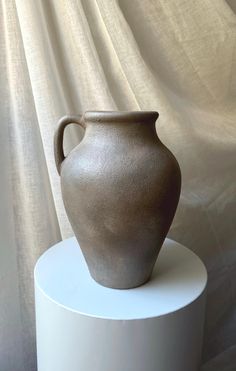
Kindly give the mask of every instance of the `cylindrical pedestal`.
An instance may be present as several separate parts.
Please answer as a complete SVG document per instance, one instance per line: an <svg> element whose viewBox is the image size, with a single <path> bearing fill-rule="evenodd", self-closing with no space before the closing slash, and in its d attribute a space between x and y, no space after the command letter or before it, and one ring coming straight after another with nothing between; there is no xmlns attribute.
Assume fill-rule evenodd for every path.
<svg viewBox="0 0 236 371"><path fill-rule="evenodd" d="M205 291L207 280L206 270L203 264L195 254L183 246L173 241L167 239L159 255L151 280L146 284L138 288L126 290L116 290L103 287L96 283L90 276L79 246L74 237L57 244L45 252L38 261L35 268L35 285L37 340L38 371L197 371L200 366L205 304Z"/></svg>

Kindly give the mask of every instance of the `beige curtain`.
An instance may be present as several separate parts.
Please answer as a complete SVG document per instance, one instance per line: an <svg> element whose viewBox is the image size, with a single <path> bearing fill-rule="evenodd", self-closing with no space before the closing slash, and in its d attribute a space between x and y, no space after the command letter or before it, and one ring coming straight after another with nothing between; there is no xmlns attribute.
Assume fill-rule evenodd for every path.
<svg viewBox="0 0 236 371"><path fill-rule="evenodd" d="M33 267L38 256L53 243L70 236L72 232L64 211L60 193L59 180L54 163L52 141L57 119L67 113L77 113L86 110L156 110L161 114L157 124L157 133L177 157L182 169L183 185L180 203L169 237L181 242L198 254L206 264L209 274L208 301L202 371L233 371L236 367L236 117L236 8L234 0L187 0L1 0L0 45L0 118L1 178L0 241L0 370L5 371L36 371L33 284ZM71 127L67 132L67 151L80 140L81 133Z"/></svg>

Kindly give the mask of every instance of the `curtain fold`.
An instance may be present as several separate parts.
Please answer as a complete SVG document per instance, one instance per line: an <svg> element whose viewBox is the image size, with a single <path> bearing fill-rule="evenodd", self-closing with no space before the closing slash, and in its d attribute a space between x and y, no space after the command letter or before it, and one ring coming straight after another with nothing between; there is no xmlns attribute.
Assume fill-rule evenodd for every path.
<svg viewBox="0 0 236 371"><path fill-rule="evenodd" d="M203 371L231 371L236 358L236 306L236 230L235 225L236 203L236 74L236 17L232 1L188 0L148 0L142 1L108 0L36 0L1 0L0 47L0 94L1 190L0 307L0 369L6 371L36 371L33 284L33 267L40 253L56 242L73 234L64 210L60 189L60 180L55 168L53 150L53 136L57 121L62 115L90 110L156 110L161 114L156 126L158 135L176 156L182 169L183 183L180 202L169 236L196 252L206 264L209 276L207 312L203 358ZM83 133L79 128L72 126L66 130L65 152L69 151L82 139Z"/></svg>

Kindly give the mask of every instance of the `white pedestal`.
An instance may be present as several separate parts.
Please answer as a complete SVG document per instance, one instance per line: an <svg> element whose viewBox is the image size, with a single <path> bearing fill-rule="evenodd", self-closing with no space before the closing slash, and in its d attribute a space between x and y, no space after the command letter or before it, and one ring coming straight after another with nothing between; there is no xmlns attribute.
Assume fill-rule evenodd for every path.
<svg viewBox="0 0 236 371"><path fill-rule="evenodd" d="M35 283L38 371L198 371L200 364L204 318L205 298L205 291L207 280L207 275L204 265L195 254L183 246L173 241L167 239L161 251L151 279L148 283L138 288L127 290L116 290L103 287L96 283L90 276L82 254L74 237L57 244L45 252L38 261L35 268Z"/></svg>

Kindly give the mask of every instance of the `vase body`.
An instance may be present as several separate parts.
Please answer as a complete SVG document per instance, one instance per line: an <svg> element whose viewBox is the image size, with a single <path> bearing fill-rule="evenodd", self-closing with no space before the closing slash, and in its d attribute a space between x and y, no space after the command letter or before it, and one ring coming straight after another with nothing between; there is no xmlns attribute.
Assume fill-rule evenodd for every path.
<svg viewBox="0 0 236 371"><path fill-rule="evenodd" d="M148 281L162 245L167 234L174 216L179 199L181 184L181 175L178 163L172 153L165 147L156 134L155 123L158 116L156 112L108 112L86 112L80 120L85 129L85 134L79 145L68 154L67 158L61 158L62 162L60 166L62 194L66 211L73 230L82 250L91 275L100 284L107 287L125 289L139 286ZM60 139L56 138L55 151L58 155L58 147L62 141L62 133ZM73 122L73 118L64 118L64 125Z"/></svg>

